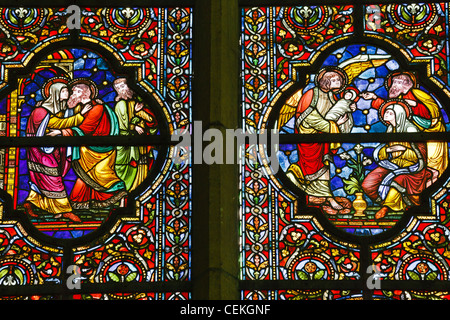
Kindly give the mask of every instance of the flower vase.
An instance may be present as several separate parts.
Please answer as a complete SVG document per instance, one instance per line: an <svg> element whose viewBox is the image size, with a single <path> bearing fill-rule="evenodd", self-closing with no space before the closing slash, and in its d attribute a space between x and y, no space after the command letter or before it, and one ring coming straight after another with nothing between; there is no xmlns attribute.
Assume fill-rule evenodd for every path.
<svg viewBox="0 0 450 320"><path fill-rule="evenodd" d="M366 200L364 200L362 192L359 192L355 193L356 198L355 199L352 203L353 207L355 210L354 218L355 217L365 217L364 212L367 207L367 204Z"/></svg>

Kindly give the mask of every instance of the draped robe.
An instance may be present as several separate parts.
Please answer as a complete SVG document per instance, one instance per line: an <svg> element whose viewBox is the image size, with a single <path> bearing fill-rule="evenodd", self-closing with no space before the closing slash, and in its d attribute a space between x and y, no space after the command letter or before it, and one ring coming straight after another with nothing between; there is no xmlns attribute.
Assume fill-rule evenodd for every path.
<svg viewBox="0 0 450 320"><path fill-rule="evenodd" d="M26 149L27 159L27 163L29 171L31 190L26 200L39 208L54 214L71 212L72 208L68 199L63 179L70 166L70 163L66 156L66 147L31 147ZM48 128L59 129L66 128L79 125L83 120L83 116L79 114L73 117L67 118L61 118L53 117L47 109L39 107L32 111L27 122L26 134L30 137L37 136L43 136Z"/></svg>
<svg viewBox="0 0 450 320"><path fill-rule="evenodd" d="M379 167L370 172L363 181L362 186L365 193L373 200L395 211L401 211L412 205L420 205L419 196L425 188L428 180L432 178L432 173L427 166L427 147L425 143L405 142L390 142L386 144L381 144L374 150L374 159L379 165ZM394 111L395 115L395 128L390 122L387 131L388 134L392 132L404 133L409 132L419 132L419 128L407 119L406 112L400 105L391 105L386 108ZM395 146L403 146L405 150L399 150L392 152L388 152L388 148Z"/></svg>
<svg viewBox="0 0 450 320"><path fill-rule="evenodd" d="M141 184L142 182L147 176L149 170L146 158L148 151L146 146L117 146L117 155L115 167L118 176L125 182L127 191L131 191ZM151 115L142 110L136 113L134 108L136 104L134 100L127 100L120 99L115 106L115 112L118 118L119 130L119 134L126 136L133 135L135 132L135 125L136 125L143 120L150 122L154 121Z"/></svg>
<svg viewBox="0 0 450 320"><path fill-rule="evenodd" d="M78 177L70 195L70 199L74 208L81 209L88 209L94 207L100 208L109 206L115 203L126 195L125 184L117 175L114 168L116 157L116 149L113 147L82 146L73 148L72 162L72 166ZM79 126L68 129L62 131L64 136L101 136L118 135L118 129L117 119L114 113L108 106L91 101L92 109L86 113L83 121Z"/></svg>
<svg viewBox="0 0 450 320"><path fill-rule="evenodd" d="M298 143L298 165L292 166L291 171L297 178L300 187L309 195L320 197L331 197L332 195L329 183L329 163L331 160L331 154L338 146L338 144L331 143ZM326 120L323 118L336 101L332 92L324 92L317 87L307 91L301 98L298 104L296 115L295 133L309 134L320 133L338 133L339 129L336 122Z"/></svg>
<svg viewBox="0 0 450 320"><path fill-rule="evenodd" d="M419 197L423 190L425 189L427 180L432 178L432 173L426 167L411 173L406 170L402 174L400 170L416 165L420 159L427 159L425 143L394 142L390 142L380 150L380 160L386 160L390 157L386 150L389 146L398 145L403 145L407 149L403 151L392 153L392 158L390 162L396 165L398 174L394 174L387 184L385 194L382 194L380 187L387 176L396 170L390 170L383 167L379 167L370 172L364 180L362 184L363 190L371 199L380 201L381 205L386 206L395 211L405 210L408 206L420 204Z"/></svg>
<svg viewBox="0 0 450 320"><path fill-rule="evenodd" d="M412 116L413 121L422 132L444 132L446 131L442 116L441 116L438 105L433 98L433 97L421 89L413 88L405 94L398 97L400 99L411 100L416 102L416 106L411 106ZM444 172L448 165L448 147L446 142L427 142L427 163L429 167L438 171L440 176ZM385 100L381 98L377 98L372 103L372 107L378 110Z"/></svg>

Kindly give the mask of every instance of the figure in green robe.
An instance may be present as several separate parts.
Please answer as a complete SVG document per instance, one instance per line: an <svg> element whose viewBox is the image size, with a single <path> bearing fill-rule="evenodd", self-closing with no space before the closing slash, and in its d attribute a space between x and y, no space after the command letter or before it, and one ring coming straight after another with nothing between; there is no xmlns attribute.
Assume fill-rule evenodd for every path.
<svg viewBox="0 0 450 320"><path fill-rule="evenodd" d="M135 96L133 91L128 86L125 78L120 78L115 80L114 84L114 88L117 92L115 110L119 124L119 134L124 136L148 134L154 133L154 126L150 125L150 131L145 130L145 123L150 124L155 124L154 116L144 109L144 105ZM149 171L149 162L154 159L151 150L152 147L142 146L117 146L117 154L115 168L117 174L125 183L127 191L131 191L141 184L147 176Z"/></svg>

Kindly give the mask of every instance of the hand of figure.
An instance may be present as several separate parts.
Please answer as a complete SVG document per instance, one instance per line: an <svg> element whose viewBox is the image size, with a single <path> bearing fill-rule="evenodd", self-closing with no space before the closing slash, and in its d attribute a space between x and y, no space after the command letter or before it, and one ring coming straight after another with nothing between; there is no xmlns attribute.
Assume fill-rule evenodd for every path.
<svg viewBox="0 0 450 320"><path fill-rule="evenodd" d="M353 104L349 104L351 105L349 106L352 112L356 111L357 108L356 103L351 103Z"/></svg>
<svg viewBox="0 0 450 320"><path fill-rule="evenodd" d="M92 105L89 103L85 105L82 110L81 113L83 115L85 114L92 109Z"/></svg>
<svg viewBox="0 0 450 320"><path fill-rule="evenodd" d="M138 134L143 134L144 133L144 129L143 128L139 126L135 126L135 129Z"/></svg>
<svg viewBox="0 0 450 320"><path fill-rule="evenodd" d="M409 105L413 107L417 105L417 102L413 100L409 99L405 99L405 100Z"/></svg>
<svg viewBox="0 0 450 320"><path fill-rule="evenodd" d="M439 121L439 118L432 118L431 125L431 127L433 127L437 125Z"/></svg>
<svg viewBox="0 0 450 320"><path fill-rule="evenodd" d="M50 129L50 132L45 135L50 136L54 136L61 135L62 131L61 133L61 130L57 129Z"/></svg>
<svg viewBox="0 0 450 320"><path fill-rule="evenodd" d="M348 117L346 113L340 117L337 121L337 123L336 121L337 125L340 125L344 123L348 120Z"/></svg>
<svg viewBox="0 0 450 320"><path fill-rule="evenodd" d="M406 147L402 145L395 145L390 147L389 146L386 150L387 152L391 152L404 151L406 150Z"/></svg>
<svg viewBox="0 0 450 320"><path fill-rule="evenodd" d="M363 99L368 100L373 100L377 98L377 95L375 93L371 92L363 92L362 94L361 92L361 97L362 95Z"/></svg>
<svg viewBox="0 0 450 320"><path fill-rule="evenodd" d="M139 102L135 104L135 112L136 112L140 111L143 107L143 103L141 102Z"/></svg>

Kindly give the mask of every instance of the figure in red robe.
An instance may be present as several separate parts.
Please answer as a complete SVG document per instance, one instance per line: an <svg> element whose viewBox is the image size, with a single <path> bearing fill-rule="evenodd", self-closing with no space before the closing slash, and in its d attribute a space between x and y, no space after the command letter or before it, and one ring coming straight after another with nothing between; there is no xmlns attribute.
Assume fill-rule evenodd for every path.
<svg viewBox="0 0 450 320"><path fill-rule="evenodd" d="M300 99L297 106L295 128L295 133L305 134L328 133L339 133L339 125L348 120L348 116L344 115L335 122L331 121L325 119L325 115L337 101L335 93L341 90L345 87L345 76L341 70L337 68L325 68L317 76L316 87L305 92ZM319 142L321 143L298 143L298 164L291 165L287 173L291 180L299 186L308 196L309 203L318 204L323 204L323 200L326 199L334 210L329 211L334 213L343 208L334 198L330 186L330 177L329 164L332 160L332 153L335 153L340 144Z"/></svg>
<svg viewBox="0 0 450 320"><path fill-rule="evenodd" d="M370 172L363 181L362 186L365 193L374 201L381 204L382 208L376 213L375 218L378 219L383 218L389 211L403 211L408 207L420 204L419 196L425 188L428 182L432 177L431 170L426 166L427 150L425 143L405 142L390 142L386 144L381 144L374 150L374 159L378 163L379 167ZM409 109L406 103L398 101L389 101L381 106L381 119L388 125L387 133L396 133L419 132L418 127L409 120Z"/></svg>
<svg viewBox="0 0 450 320"><path fill-rule="evenodd" d="M386 86L388 89L388 99L396 99L407 103L412 112L411 119L414 124L418 127L419 131L428 132L446 132L445 126L439 105L431 95L418 87L416 79L413 73L403 71L394 73L388 76L386 80ZM430 184L436 180L446 169L448 165L448 147L446 142L433 142L426 142L427 152L427 165L433 173L433 179L428 183ZM385 100L379 97L374 92L366 92L360 95L367 100L373 100L371 106L378 110Z"/></svg>
<svg viewBox="0 0 450 320"><path fill-rule="evenodd" d="M124 183L117 175L114 168L116 159L116 147L92 146L73 147L72 166L78 177L70 195L70 200L74 208L79 209L104 208L116 203L127 194ZM80 80L72 83L72 93L68 102L69 107L81 105L92 104L92 109L85 116L83 121L79 126L61 130L64 136L109 136L118 135L118 124L114 111L104 104L95 99L93 84L89 85Z"/></svg>

